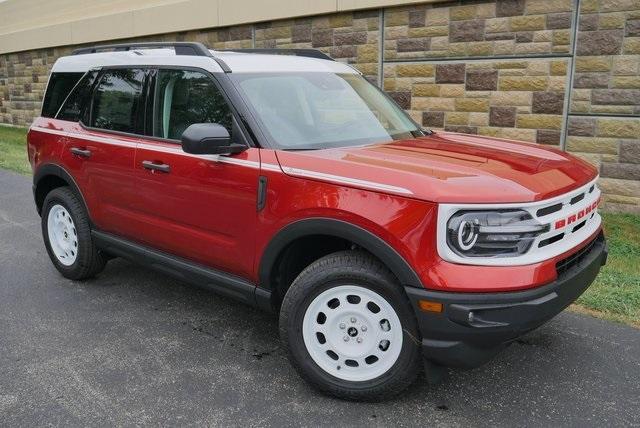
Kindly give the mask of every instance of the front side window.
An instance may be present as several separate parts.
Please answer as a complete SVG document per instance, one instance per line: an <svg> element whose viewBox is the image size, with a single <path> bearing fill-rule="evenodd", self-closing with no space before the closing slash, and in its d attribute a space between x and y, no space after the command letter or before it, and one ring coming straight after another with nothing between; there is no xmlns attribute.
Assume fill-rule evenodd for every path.
<svg viewBox="0 0 640 428"><path fill-rule="evenodd" d="M423 135L422 130L394 103L362 76L350 73L338 74L326 72L289 72L285 73L232 73L230 77L276 147L294 150L352 146L386 142Z"/></svg>
<svg viewBox="0 0 640 428"><path fill-rule="evenodd" d="M201 72L182 70L158 70L154 92L153 119L153 136L166 139L178 140L186 128L192 124L199 123L217 123L226 127L231 135L232 129L232 118L231 111L226 101L210 77Z"/></svg>
<svg viewBox="0 0 640 428"><path fill-rule="evenodd" d="M142 117L141 111L143 107L141 101L141 96L145 72L139 69L117 69L115 70L107 70L102 76L94 93L91 111L90 126L97 128L130 133L137 133Z"/></svg>
<svg viewBox="0 0 640 428"><path fill-rule="evenodd" d="M56 115L62 104L78 81L82 77L84 73L68 72L54 72L50 77L45 96L43 101L42 116L52 118Z"/></svg>

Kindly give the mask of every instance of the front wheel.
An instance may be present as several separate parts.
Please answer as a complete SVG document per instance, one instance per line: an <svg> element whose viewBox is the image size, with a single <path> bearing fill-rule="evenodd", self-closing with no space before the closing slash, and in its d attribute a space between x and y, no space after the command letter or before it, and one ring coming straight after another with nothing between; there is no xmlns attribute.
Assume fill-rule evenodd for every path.
<svg viewBox="0 0 640 428"><path fill-rule="evenodd" d="M305 380L325 392L338 397L357 400L376 401L388 398L400 392L413 382L419 372L421 360L420 344L414 314L403 291L389 271L373 257L363 252L345 251L329 255L318 260L305 269L294 282L288 291L283 302L280 319L281 336L293 364Z"/></svg>

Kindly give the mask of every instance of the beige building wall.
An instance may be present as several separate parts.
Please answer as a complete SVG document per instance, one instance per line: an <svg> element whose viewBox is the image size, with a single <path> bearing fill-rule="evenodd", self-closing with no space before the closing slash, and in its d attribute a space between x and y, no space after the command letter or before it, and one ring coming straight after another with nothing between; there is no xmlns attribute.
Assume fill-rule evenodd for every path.
<svg viewBox="0 0 640 428"><path fill-rule="evenodd" d="M108 1L66 0L43 1L39 0L4 0L0 4L0 54L49 47L80 44L101 41L207 28L211 28L282 19L393 5L416 3L421 0L225 0L112 0Z"/></svg>

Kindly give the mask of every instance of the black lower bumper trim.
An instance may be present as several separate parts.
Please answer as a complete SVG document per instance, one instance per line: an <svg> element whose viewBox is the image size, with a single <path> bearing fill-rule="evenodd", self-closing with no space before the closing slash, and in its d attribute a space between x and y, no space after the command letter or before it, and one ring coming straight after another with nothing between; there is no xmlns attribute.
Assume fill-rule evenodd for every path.
<svg viewBox="0 0 640 428"><path fill-rule="evenodd" d="M578 259L573 259L570 267L563 270L556 281L538 288L517 292L489 293L453 293L432 291L410 287L405 288L415 310L421 334L425 357L438 364L455 367L477 367L490 359L507 344L522 335L540 326L563 310L583 293L594 280L607 257L607 247L604 237L601 233L589 246L588 251L583 251ZM443 303L443 313L425 312L419 309L418 301L423 299Z"/></svg>

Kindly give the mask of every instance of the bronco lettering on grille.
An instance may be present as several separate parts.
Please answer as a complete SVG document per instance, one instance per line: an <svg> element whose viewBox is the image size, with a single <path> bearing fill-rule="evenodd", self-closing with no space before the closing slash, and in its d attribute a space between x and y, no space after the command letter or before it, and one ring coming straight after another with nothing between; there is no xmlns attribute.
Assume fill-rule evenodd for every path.
<svg viewBox="0 0 640 428"><path fill-rule="evenodd" d="M571 215L564 219L558 220L555 222L554 229L560 229L577 221L581 219L596 209L601 202L601 198L597 198L599 199L595 201L592 204L581 210Z"/></svg>

